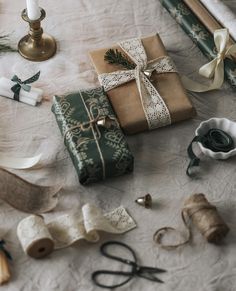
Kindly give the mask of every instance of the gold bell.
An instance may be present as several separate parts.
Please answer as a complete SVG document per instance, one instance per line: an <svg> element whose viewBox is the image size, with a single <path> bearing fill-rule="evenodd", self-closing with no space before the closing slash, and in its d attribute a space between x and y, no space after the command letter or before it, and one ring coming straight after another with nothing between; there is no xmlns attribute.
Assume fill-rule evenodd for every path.
<svg viewBox="0 0 236 291"><path fill-rule="evenodd" d="M150 194L146 194L145 196L137 198L137 199L134 201L138 204L145 207L146 208L151 208L152 206L152 198Z"/></svg>
<svg viewBox="0 0 236 291"><path fill-rule="evenodd" d="M105 127L106 123L106 118L101 118L103 119L99 119L97 122L97 125L100 126Z"/></svg>
<svg viewBox="0 0 236 291"><path fill-rule="evenodd" d="M151 79L151 78L153 71L152 69L145 69L147 70L143 70L145 71L143 72L146 77L150 79Z"/></svg>
<svg viewBox="0 0 236 291"><path fill-rule="evenodd" d="M114 124L114 122L110 117L106 116L107 117L104 117L100 119L97 121L97 125L102 127L109 128Z"/></svg>

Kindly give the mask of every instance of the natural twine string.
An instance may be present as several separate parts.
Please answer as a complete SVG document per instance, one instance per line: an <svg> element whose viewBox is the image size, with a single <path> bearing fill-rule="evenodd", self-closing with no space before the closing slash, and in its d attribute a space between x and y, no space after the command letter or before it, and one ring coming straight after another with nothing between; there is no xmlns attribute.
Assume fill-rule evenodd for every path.
<svg viewBox="0 0 236 291"><path fill-rule="evenodd" d="M207 241L213 243L218 244L225 237L229 230L229 228L223 220L219 214L215 206L211 205L206 198L204 194L194 194L187 199L184 204L181 214L184 225L187 230L187 234L183 241L175 244L164 244L162 240L164 236L167 232L173 231L177 232L176 228L170 227L162 227L156 231L153 237L154 241L161 247L165 249L173 249L186 244L189 243L192 237L191 230L191 221L200 232Z"/></svg>

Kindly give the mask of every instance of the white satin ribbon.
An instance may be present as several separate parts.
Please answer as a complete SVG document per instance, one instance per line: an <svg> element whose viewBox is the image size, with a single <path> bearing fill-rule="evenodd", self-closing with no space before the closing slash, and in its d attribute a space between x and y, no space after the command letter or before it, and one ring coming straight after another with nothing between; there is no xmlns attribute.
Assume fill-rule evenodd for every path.
<svg viewBox="0 0 236 291"><path fill-rule="evenodd" d="M125 70L117 71L110 73L104 73L99 75L99 80L105 91L108 91L132 80L136 81L137 86L140 96L141 101L149 129L152 129L167 125L171 123L171 119L169 111L165 103L156 88L152 84L150 80L147 76L151 75L154 70L159 74L164 73L176 72L176 69L171 58L167 56L164 56L147 62L147 56L144 48L140 39L135 38L125 41L119 43L119 45L122 49L133 61L136 65L135 69L131 70Z"/></svg>
<svg viewBox="0 0 236 291"><path fill-rule="evenodd" d="M19 169L27 169L31 168L37 164L40 160L41 156L41 154L28 158L20 158L7 156L3 154L0 153L0 167L4 168Z"/></svg>
<svg viewBox="0 0 236 291"><path fill-rule="evenodd" d="M228 29L224 28L224 29L215 30L214 35L214 40L216 47L217 51L217 55L213 60L206 64L202 66L199 70L199 74L204 77L212 80L212 82L208 84L201 84L190 79L184 76L182 79L184 85L187 90L195 92L206 92L211 90L218 89L223 85L224 79L224 59L235 53L236 53L236 44L232 45L227 48L229 41L229 33Z"/></svg>

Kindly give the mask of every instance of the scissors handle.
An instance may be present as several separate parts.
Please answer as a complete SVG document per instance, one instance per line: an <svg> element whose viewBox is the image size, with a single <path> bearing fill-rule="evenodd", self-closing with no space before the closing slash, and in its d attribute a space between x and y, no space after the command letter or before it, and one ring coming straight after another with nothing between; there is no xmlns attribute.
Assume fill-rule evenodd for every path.
<svg viewBox="0 0 236 291"><path fill-rule="evenodd" d="M108 242L103 244L100 249L101 253L106 257L123 263L133 266L136 265L137 259L135 254L133 250L127 245L121 242L115 241L108 241ZM112 245L117 245L122 247L126 249L131 253L133 257L133 262L132 260L128 260L111 254L107 251L107 247Z"/></svg>
<svg viewBox="0 0 236 291"><path fill-rule="evenodd" d="M133 274L130 272L117 271L103 270L99 270L92 273L92 279L95 284L100 287L110 289L116 288L124 285L128 282L133 278ZM98 279L98 277L101 275L108 275L123 276L127 276L129 277L125 280L118 284L112 285L105 285L100 283Z"/></svg>

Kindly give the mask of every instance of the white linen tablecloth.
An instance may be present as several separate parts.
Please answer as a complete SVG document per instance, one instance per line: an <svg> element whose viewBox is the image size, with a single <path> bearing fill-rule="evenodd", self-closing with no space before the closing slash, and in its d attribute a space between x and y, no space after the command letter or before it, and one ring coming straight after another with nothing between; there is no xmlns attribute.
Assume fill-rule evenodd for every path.
<svg viewBox="0 0 236 291"><path fill-rule="evenodd" d="M188 163L186 149L194 134L195 129L201 121L213 116L229 118L236 121L236 95L226 82L222 90L201 94L191 94L191 99L196 107L198 115L192 120L127 138L135 158L135 169L133 174L84 187L79 184L77 176L51 110L51 101L54 94L62 94L82 88L99 86L96 73L87 54L89 50L111 45L123 39L149 35L159 32L169 53L173 58L180 72L191 76L195 74L200 66L207 61L197 48L161 5L158 0L86 0L49 1L41 0L39 5L47 11L47 17L42 23L45 32L52 34L58 41L58 51L54 58L40 63L29 62L16 53L0 55L0 75L10 78L16 73L21 78L28 77L40 70L41 76L37 85L45 91L45 101L39 107L33 107L4 98L0 98L0 150L16 156L25 156L42 153L42 167L34 170L14 172L30 181L43 185L51 185L63 181L64 186L59 203L53 212L45 215L46 221L66 212L77 209L85 203L94 203L106 212L124 204L139 226L125 235L115 236L103 234L101 242L111 239L120 240L130 245L137 253L141 264L165 268L169 272L160 276L166 284L159 284L136 278L119 290L150 291L154 290L167 291L234 291L236 287L236 259L235 255L236 237L236 172L235 168L236 158L225 161L209 161L201 164L201 179L191 180L184 174ZM0 233L5 239L14 259L11 264L12 276L11 282L0 289L4 291L87 291L100 290L90 282L91 272L97 269L118 267L99 253L99 244L91 244L84 242L69 248L55 252L41 260L34 260L23 253L16 235L17 223L28 215L19 211L0 201ZM207 243L196 230L191 244L174 251L160 250L151 239L155 230L166 225L182 227L180 211L186 196L200 192L205 193L210 201L216 204L231 230L223 245L217 246ZM10 38L15 44L28 32L28 26L21 18L21 12L25 5L25 0L0 0L0 34L11 33ZM146 210L133 202L136 198L150 192L155 203L153 210ZM225 1L236 14L236 1Z"/></svg>

